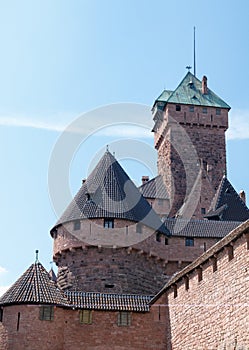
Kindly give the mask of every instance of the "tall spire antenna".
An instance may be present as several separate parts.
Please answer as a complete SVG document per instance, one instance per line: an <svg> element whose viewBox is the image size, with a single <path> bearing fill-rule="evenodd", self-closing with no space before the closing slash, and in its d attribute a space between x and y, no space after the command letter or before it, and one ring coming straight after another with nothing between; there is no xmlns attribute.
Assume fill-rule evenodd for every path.
<svg viewBox="0 0 249 350"><path fill-rule="evenodd" d="M196 55L195 40L195 25L194 27L194 76L196 76Z"/></svg>

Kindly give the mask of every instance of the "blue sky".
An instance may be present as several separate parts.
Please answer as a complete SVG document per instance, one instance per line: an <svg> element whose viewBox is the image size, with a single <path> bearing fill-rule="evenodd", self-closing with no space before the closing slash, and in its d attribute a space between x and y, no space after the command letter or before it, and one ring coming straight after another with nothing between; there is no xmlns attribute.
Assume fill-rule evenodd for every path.
<svg viewBox="0 0 249 350"><path fill-rule="evenodd" d="M193 26L196 26L197 76L207 75L209 86L232 107L230 114L230 129L227 135L228 176L236 190L244 189L249 194L248 172L249 128L248 120L249 116L249 69L248 18L249 6L247 1L153 1L71 0L11 1L0 1L0 40L1 44L0 67L0 114L1 170L0 174L1 220L0 292L17 279L35 259L34 249L40 249L40 260L48 270L52 259L52 241L48 232L57 219L49 191L49 171L54 148L67 125L84 113L102 106L119 103L131 103L149 107L164 88L173 89L177 86L186 73L185 66L193 64ZM68 180L72 194L76 192L89 170L88 165L102 152L107 143L119 142L127 138L148 144L152 149L153 137L140 128L119 128L99 131L83 142L83 146L75 153L68 171ZM145 172L154 172L131 159L122 162L132 179L138 181ZM90 116L87 112L83 127L86 136ZM58 185L63 184L58 171ZM100 124L106 125L104 116Z"/></svg>

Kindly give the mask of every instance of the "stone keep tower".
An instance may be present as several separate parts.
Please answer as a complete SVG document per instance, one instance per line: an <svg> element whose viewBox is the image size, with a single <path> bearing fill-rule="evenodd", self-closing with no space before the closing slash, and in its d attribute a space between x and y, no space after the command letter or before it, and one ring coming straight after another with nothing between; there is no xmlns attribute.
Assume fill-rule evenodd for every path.
<svg viewBox="0 0 249 350"><path fill-rule="evenodd" d="M155 102L153 108L153 118L155 123L153 127L155 147L158 152L158 173L162 175L170 197L170 217L178 216L188 218L202 219L208 210L215 193L226 171L226 157L225 132L228 127L228 112L231 108L227 104L209 89L207 83L207 77L203 77L201 82L189 71L175 91L164 90Z"/></svg>

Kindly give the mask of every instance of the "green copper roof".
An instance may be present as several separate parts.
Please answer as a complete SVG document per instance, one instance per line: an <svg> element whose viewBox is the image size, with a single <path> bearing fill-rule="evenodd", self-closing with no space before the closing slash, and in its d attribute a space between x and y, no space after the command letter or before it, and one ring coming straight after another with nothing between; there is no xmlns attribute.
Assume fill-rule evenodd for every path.
<svg viewBox="0 0 249 350"><path fill-rule="evenodd" d="M230 109L230 106L227 104L213 92L208 88L207 94L202 94L202 82L198 79L190 72L188 72L182 81L176 89L172 92L168 90L164 90L162 94L158 97L157 101L162 101L166 103L184 104L193 105L205 106L210 107L225 108Z"/></svg>

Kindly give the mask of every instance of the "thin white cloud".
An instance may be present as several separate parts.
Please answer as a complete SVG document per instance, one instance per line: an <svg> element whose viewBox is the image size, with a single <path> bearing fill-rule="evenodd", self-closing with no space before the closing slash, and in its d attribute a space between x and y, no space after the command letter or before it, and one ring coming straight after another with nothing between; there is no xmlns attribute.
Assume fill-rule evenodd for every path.
<svg viewBox="0 0 249 350"><path fill-rule="evenodd" d="M22 117L23 116L17 117L8 117L0 116L0 126L17 127L32 128L53 131L61 132L62 131L66 128L66 123L63 124L55 123L48 121L39 120L38 118L34 118L34 119Z"/></svg>
<svg viewBox="0 0 249 350"><path fill-rule="evenodd" d="M90 130L94 129L95 123L98 130L98 117L96 116L90 120L86 118L87 123L82 127L77 127L74 123L70 126L69 124L77 117L74 113L62 113L60 114L42 117L40 116L36 117L14 116L0 116L0 126L32 128L36 129L59 132L67 132L79 134L84 136L88 136ZM228 140L245 139L249 139L249 110L240 110L231 110L229 114L229 128L226 134ZM127 122L127 125L106 125L106 127L102 128L97 131L96 136L107 136L128 137L149 138L153 138L153 133L147 128L140 127L135 125L130 125ZM84 114L80 115L84 118ZM124 119L125 121L125 114Z"/></svg>
<svg viewBox="0 0 249 350"><path fill-rule="evenodd" d="M9 288L9 286L0 286L0 296L2 296Z"/></svg>
<svg viewBox="0 0 249 350"><path fill-rule="evenodd" d="M226 134L228 140L243 139L249 139L249 110L231 110L229 119L229 128Z"/></svg>
<svg viewBox="0 0 249 350"><path fill-rule="evenodd" d="M6 268L5 268L1 266L0 267L0 275L7 272Z"/></svg>

